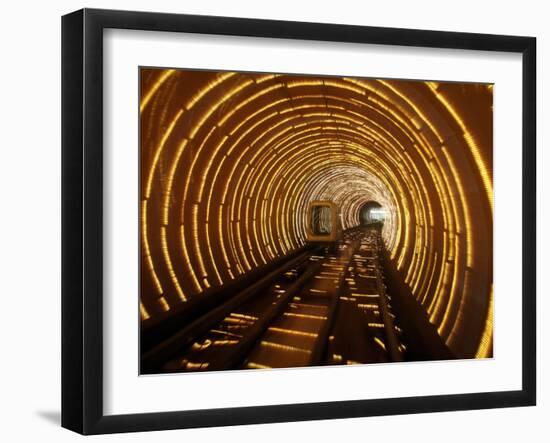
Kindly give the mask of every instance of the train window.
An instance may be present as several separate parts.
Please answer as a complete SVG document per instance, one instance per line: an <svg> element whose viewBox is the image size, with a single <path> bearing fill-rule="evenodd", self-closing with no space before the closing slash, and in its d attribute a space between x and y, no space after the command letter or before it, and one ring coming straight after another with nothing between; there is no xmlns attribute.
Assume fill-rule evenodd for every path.
<svg viewBox="0 0 550 443"><path fill-rule="evenodd" d="M311 228L313 235L330 235L332 231L332 212L330 206L323 206L319 205L312 207L311 214L312 219L311 222Z"/></svg>

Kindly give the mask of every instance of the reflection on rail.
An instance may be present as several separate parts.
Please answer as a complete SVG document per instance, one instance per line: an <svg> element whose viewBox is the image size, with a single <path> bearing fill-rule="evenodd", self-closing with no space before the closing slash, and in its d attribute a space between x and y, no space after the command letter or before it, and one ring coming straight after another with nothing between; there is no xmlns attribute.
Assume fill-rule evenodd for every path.
<svg viewBox="0 0 550 443"><path fill-rule="evenodd" d="M238 295L216 309L217 315L207 314L193 323L207 325L199 335L191 333L202 329L189 327L147 353L141 365L145 372L180 372L244 368L255 369L400 361L406 346L402 343L401 330L392 311L391 295L387 294L381 252L383 248L379 223L345 231L334 244L321 246L294 259L290 268L283 265L279 273L275 273L269 285L252 296L242 297L242 302L236 303Z"/></svg>

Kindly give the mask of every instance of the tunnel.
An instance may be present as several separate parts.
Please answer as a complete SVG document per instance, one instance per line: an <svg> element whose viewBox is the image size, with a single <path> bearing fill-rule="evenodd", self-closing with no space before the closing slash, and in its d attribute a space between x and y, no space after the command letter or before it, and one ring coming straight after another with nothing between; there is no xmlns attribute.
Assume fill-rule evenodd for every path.
<svg viewBox="0 0 550 443"><path fill-rule="evenodd" d="M281 342L264 339L267 330L278 330L264 315L239 312L240 303L258 303L268 293L285 297L289 291L295 291L286 307L301 300L300 290L316 291L307 281L325 265L334 270L335 297L327 305L327 324L309 335L324 336L324 343L311 348L319 364L338 364L340 353L330 349L341 335L341 351L362 357L347 359L348 363L381 361L378 351L365 351L378 337L379 348L388 352L388 361L489 358L493 356L493 282L492 85L488 84L148 68L140 68L140 128L140 312L142 372L159 372L190 368L206 369L217 367L197 352L215 342L221 347L247 348L224 360L220 368L241 368L260 343L270 343L274 353ZM374 309L381 321L362 320L358 306L370 306L359 301L356 280L367 272L384 300ZM227 319L249 325L256 335L232 338L230 331L216 341L210 332ZM370 333L347 325L356 322L380 326L382 332ZM249 363L248 368L273 367L266 365ZM306 265L298 260L308 253ZM388 351L393 342L395 355Z"/></svg>
<svg viewBox="0 0 550 443"><path fill-rule="evenodd" d="M360 224L365 225L375 222L385 222L386 211L381 204L375 201L368 201L362 205L359 212Z"/></svg>

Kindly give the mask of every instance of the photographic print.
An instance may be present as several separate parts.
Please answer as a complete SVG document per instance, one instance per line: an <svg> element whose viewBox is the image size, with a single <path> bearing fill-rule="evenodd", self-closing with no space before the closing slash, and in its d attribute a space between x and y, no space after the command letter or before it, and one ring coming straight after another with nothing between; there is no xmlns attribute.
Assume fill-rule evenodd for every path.
<svg viewBox="0 0 550 443"><path fill-rule="evenodd" d="M283 368L486 358L493 358L493 84L305 75L139 67L140 182L139 218L140 266L140 374L155 374L229 370L265 370Z"/></svg>

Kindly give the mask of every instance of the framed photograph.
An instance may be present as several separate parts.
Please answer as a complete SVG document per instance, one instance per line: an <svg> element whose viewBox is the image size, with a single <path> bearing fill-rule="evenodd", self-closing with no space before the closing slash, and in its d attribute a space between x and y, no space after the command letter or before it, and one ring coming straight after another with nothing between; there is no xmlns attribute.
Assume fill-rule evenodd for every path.
<svg viewBox="0 0 550 443"><path fill-rule="evenodd" d="M62 426L80 433L92 434L535 405L536 400L535 309L536 289L535 38L250 19L84 9L62 17L62 255Z"/></svg>

